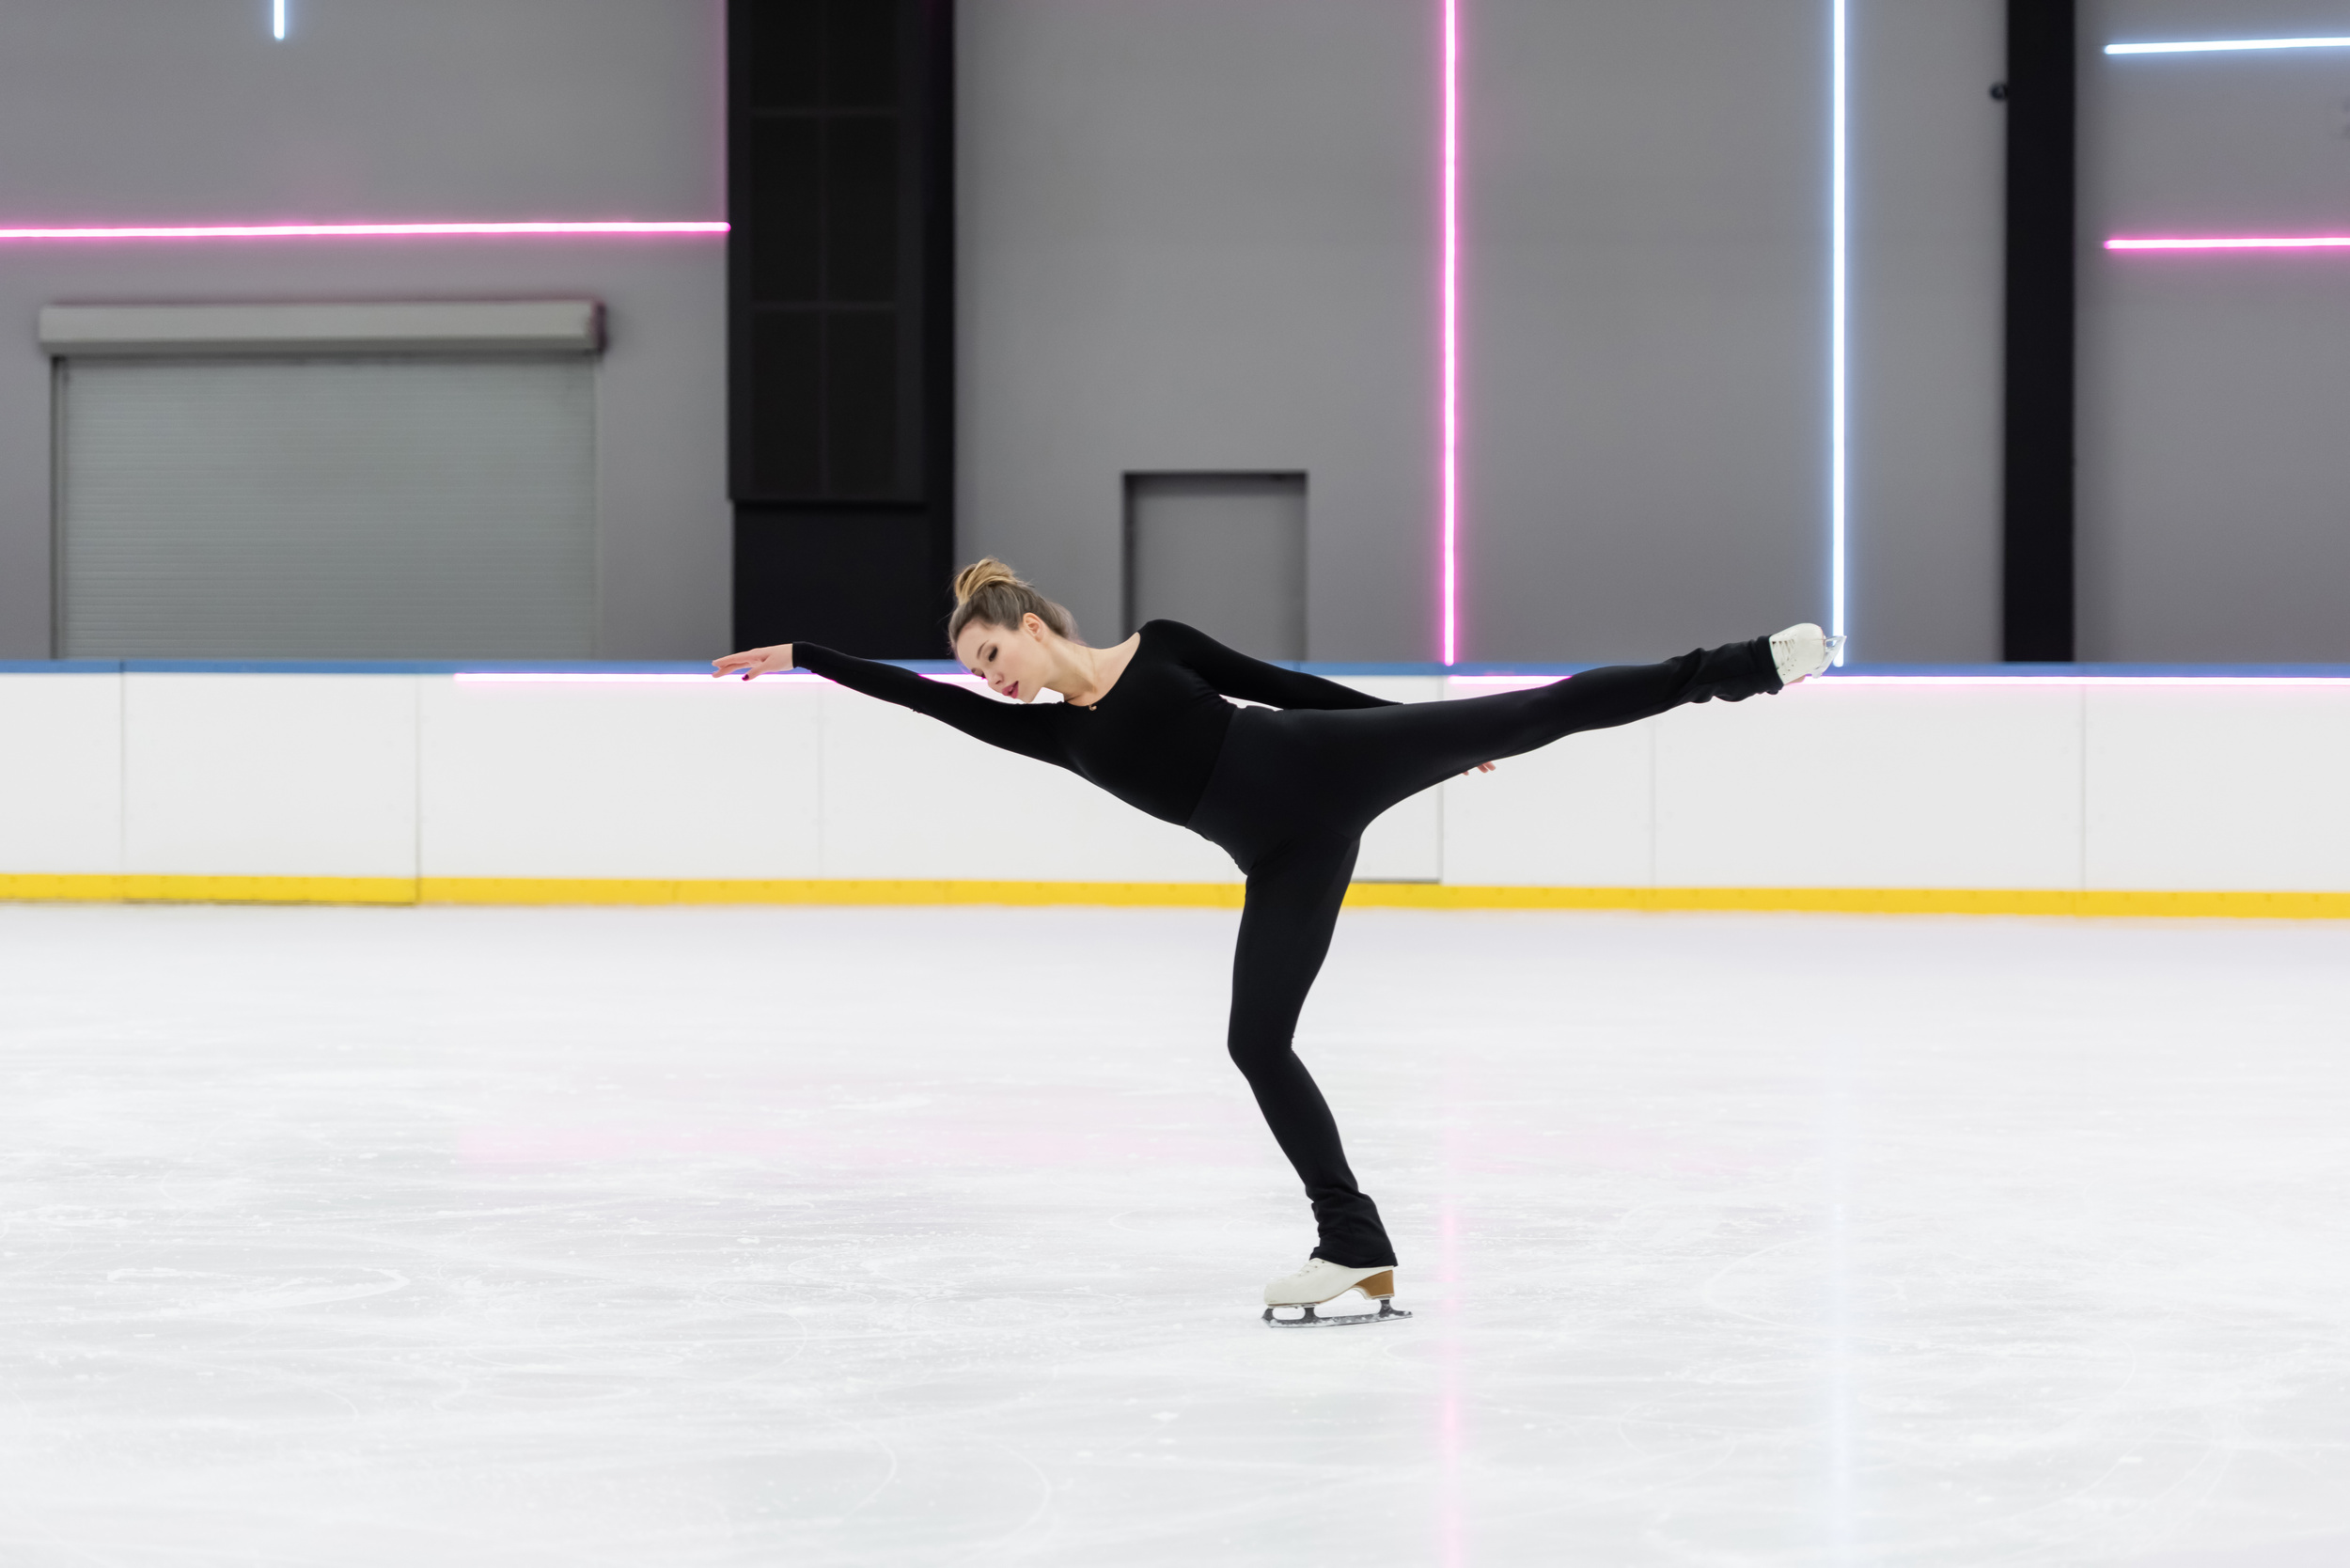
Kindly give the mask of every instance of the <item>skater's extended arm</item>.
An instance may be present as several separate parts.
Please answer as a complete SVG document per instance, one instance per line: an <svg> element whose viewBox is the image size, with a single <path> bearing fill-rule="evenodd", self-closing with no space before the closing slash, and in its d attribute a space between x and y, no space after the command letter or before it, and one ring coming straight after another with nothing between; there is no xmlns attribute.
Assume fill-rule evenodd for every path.
<svg viewBox="0 0 2350 1568"><path fill-rule="evenodd" d="M747 679L786 667L801 667L861 693L930 716L987 744L1051 763L1068 765L1061 746L1048 725L1048 710L997 700L956 684L932 680L895 665L857 658L813 643L802 642L729 656L714 662L718 675L741 674Z"/></svg>
<svg viewBox="0 0 2350 1568"><path fill-rule="evenodd" d="M1265 663L1236 651L1182 622L1162 619L1147 623L1145 635L1226 696L1282 708L1324 710L1377 708L1395 705L1325 679Z"/></svg>

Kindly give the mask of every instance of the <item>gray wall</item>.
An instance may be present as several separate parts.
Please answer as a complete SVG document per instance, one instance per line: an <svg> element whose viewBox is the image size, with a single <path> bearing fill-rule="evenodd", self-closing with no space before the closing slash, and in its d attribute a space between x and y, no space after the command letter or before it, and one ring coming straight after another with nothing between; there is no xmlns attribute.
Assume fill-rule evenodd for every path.
<svg viewBox="0 0 2350 1568"><path fill-rule="evenodd" d="M2241 0L2218 10L2165 0L2092 0L2081 12L2080 651L2085 658L2121 660L2350 661L2350 417L2344 415L2345 367L2350 367L2350 254L2107 255L2100 245L2109 234L2343 234L2350 216L2350 51L2106 58L2106 41L2341 34L2340 8L2273 0Z"/></svg>
<svg viewBox="0 0 2350 1568"><path fill-rule="evenodd" d="M1864 662L1991 662L2000 657L2001 397L2003 303L2005 110L1988 91L2005 72L2004 6L1993 0L1854 0L1851 22L1851 532L1849 572L1854 654Z"/></svg>
<svg viewBox="0 0 2350 1568"><path fill-rule="evenodd" d="M1122 475L1185 470L1308 473L1308 648L1315 658L1426 659L1434 644L1434 384L1435 39L1429 0L1210 0L1104 5L1099 0L962 0L960 15L960 531L964 554L1001 554L1067 602L1085 626L1110 633L1120 617Z"/></svg>
<svg viewBox="0 0 2350 1568"><path fill-rule="evenodd" d="M267 0L8 0L0 14L0 225L710 216L724 215L723 0L294 0L290 39L269 39ZM602 620L598 652L613 657L706 655L727 640L730 529L725 494L724 259L720 241L309 242L0 245L0 657L44 657L50 650L49 368L33 337L39 306L53 302L593 295L608 305L612 345L599 374Z"/></svg>
<svg viewBox="0 0 2350 1568"><path fill-rule="evenodd" d="M1107 628L1117 617L1120 479L1124 471L1303 469L1310 475L1309 647L1314 658L1422 660L1435 651L1437 11L1433 0L1188 0L1181 6L1104 7L1095 0L964 0L962 29L962 523L965 550L1001 553L1066 595L1084 620ZM1584 660L1643 656L1826 615L1827 5L1825 0L1481 0L1465 8L1464 658ZM1986 96L2003 50L1998 0L1885 0L1855 6L1854 627L1865 659L1986 659L1996 654L2000 110Z"/></svg>
<svg viewBox="0 0 2350 1568"><path fill-rule="evenodd" d="M1468 656L1592 659L1663 653L1826 616L1828 11L1822 0L1653 0L1640 7L1504 0L1475 6L1465 92L1470 213L1467 225L1464 621Z"/></svg>
<svg viewBox="0 0 2350 1568"><path fill-rule="evenodd" d="M1435 651L1437 9L1434 0L962 0L962 545L1018 561L1104 632L1119 619L1122 476L1132 471L1303 471L1309 474L1308 651L1319 659L1426 659ZM1825 0L1479 0L1465 7L1465 657L1483 659L1632 658L1825 614ZM716 214L723 211L722 0L294 0L294 38L270 41L266 0L9 0L0 28L0 223ZM49 650L49 383L32 323L46 302L593 294L610 305L613 344L600 376L603 654L691 656L727 638L723 253L714 242L547 242L11 246L0 252L0 656ZM1982 659L1996 652L1998 112L1982 93L1999 59L1998 0L1858 0L1855 7L1854 626L1863 659Z"/></svg>

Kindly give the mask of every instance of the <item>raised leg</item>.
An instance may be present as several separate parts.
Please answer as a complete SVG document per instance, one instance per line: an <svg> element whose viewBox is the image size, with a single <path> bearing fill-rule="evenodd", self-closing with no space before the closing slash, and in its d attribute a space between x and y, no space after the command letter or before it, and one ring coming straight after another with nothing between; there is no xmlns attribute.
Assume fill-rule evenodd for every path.
<svg viewBox="0 0 2350 1568"><path fill-rule="evenodd" d="M1234 964L1229 1044L1231 1058L1248 1081L1271 1131L1306 1187L1320 1232L1314 1255L1349 1267L1386 1267L1397 1262L1373 1202L1359 1190L1346 1161L1335 1121L1323 1095L1292 1047L1295 1024L1324 958L1356 855L1356 841L1351 838L1293 840L1269 853L1251 867Z"/></svg>
<svg viewBox="0 0 2350 1568"><path fill-rule="evenodd" d="M1687 654L1657 665L1596 668L1541 687L1478 698L1360 710L1284 713L1280 724L1291 728L1292 776L1313 780L1299 795L1311 799L1332 827L1357 831L1387 807L1477 764L1531 751L1573 733L1637 722L1684 704L1717 698L1733 701L1780 689L1766 637Z"/></svg>

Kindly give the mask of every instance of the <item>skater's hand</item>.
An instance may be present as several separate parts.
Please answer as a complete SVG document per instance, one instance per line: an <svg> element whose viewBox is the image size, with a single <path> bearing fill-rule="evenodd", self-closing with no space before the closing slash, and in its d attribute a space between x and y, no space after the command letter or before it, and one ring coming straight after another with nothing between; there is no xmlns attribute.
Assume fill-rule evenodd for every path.
<svg viewBox="0 0 2350 1568"><path fill-rule="evenodd" d="M756 679L760 674L785 671L793 667L793 644L780 644L731 653L713 661L714 678L736 674L745 681Z"/></svg>
<svg viewBox="0 0 2350 1568"><path fill-rule="evenodd" d="M1495 771L1496 766L1495 762L1488 761L1478 765L1474 770L1463 770L1462 776L1468 776L1472 773L1490 773Z"/></svg>

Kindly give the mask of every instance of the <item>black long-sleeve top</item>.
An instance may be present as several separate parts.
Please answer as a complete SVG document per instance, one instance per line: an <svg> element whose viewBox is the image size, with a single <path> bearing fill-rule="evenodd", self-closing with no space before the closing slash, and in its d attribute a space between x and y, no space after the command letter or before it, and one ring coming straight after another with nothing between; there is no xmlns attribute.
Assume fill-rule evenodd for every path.
<svg viewBox="0 0 2350 1568"><path fill-rule="evenodd" d="M1225 696L1281 708L1355 709L1392 705L1327 680L1267 664L1230 650L1184 623L1158 619L1141 627L1139 647L1123 672L1096 704L1011 702L806 642L793 645L797 666L860 692L922 713L990 745L1069 769L1154 817L1180 824L1188 821L1208 785L1235 711Z"/></svg>

